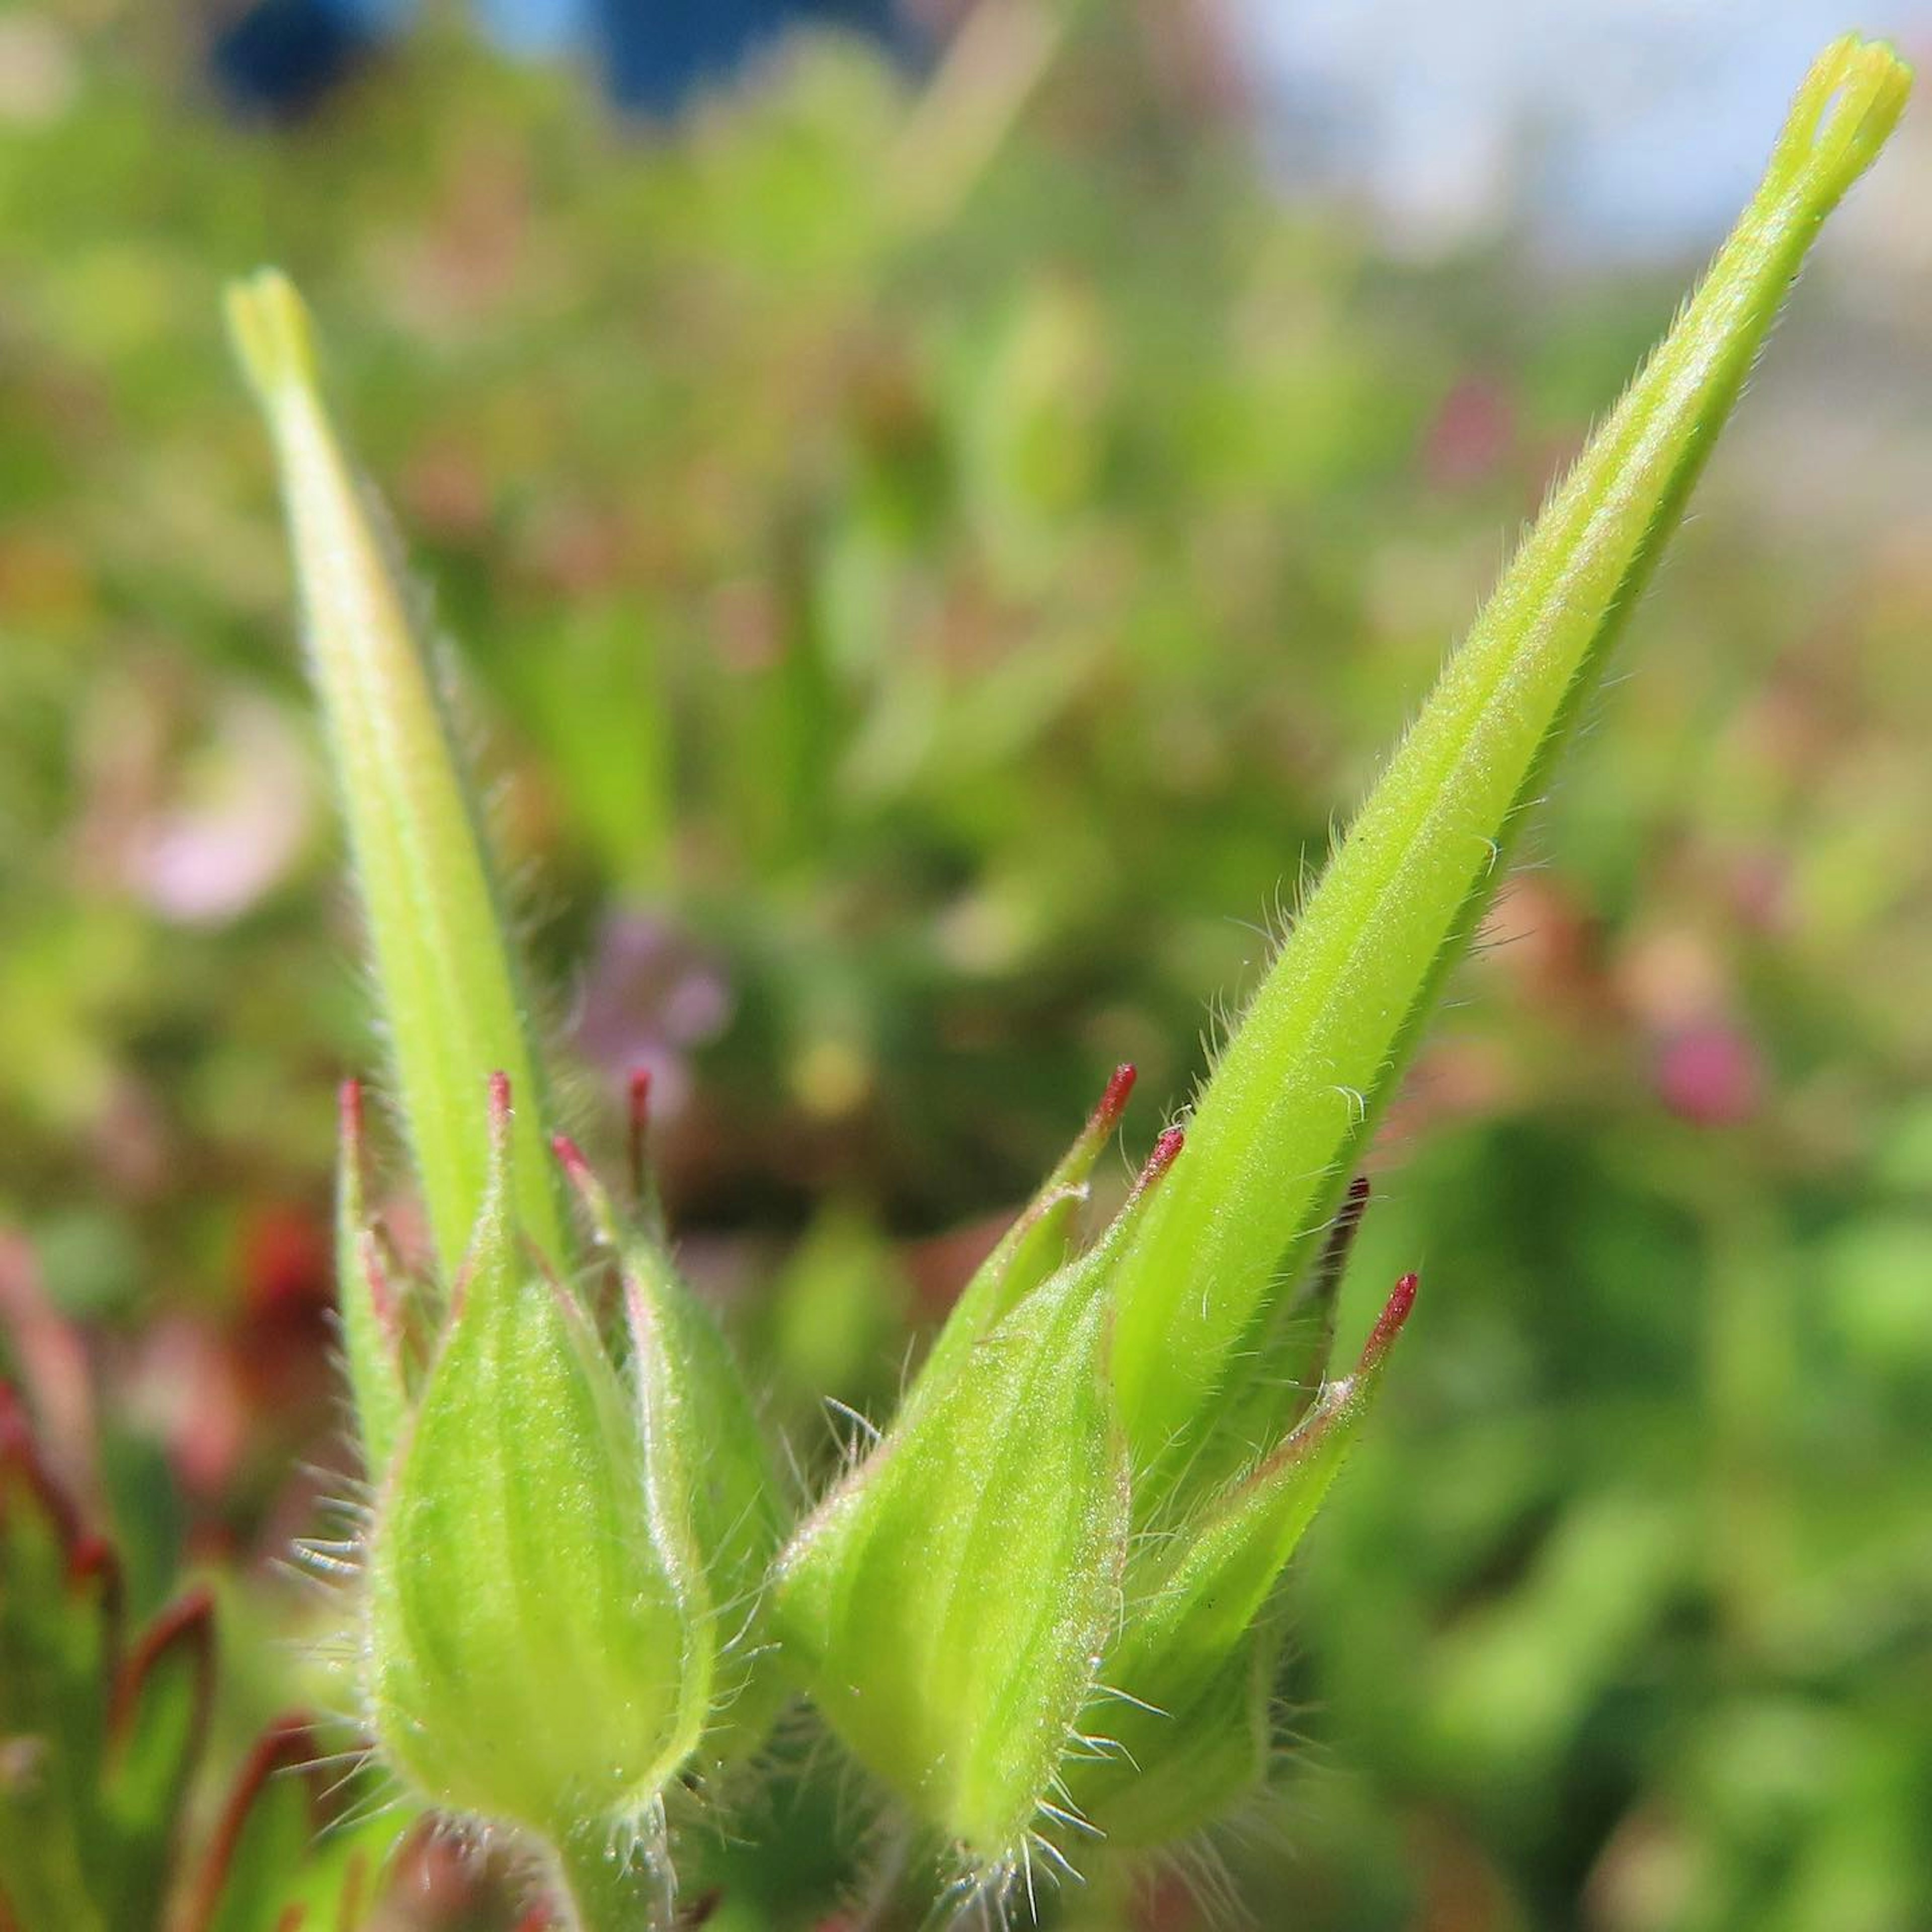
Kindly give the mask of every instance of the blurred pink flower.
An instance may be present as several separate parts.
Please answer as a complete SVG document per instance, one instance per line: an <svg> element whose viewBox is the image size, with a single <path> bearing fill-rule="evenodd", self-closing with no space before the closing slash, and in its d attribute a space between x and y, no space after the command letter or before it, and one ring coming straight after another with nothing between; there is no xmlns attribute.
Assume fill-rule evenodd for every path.
<svg viewBox="0 0 1932 1932"><path fill-rule="evenodd" d="M1658 1049L1653 1074L1659 1096L1670 1111L1691 1124L1707 1127L1737 1125L1754 1114L1762 1102L1766 1082L1762 1057L1756 1043L1740 1027L1727 1021L1712 1019L1664 1036Z"/></svg>

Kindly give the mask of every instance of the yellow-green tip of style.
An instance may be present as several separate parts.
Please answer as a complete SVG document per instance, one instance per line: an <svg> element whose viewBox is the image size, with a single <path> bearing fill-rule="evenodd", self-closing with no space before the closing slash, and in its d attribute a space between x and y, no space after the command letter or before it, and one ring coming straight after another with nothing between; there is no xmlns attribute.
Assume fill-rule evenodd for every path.
<svg viewBox="0 0 1932 1932"><path fill-rule="evenodd" d="M313 332L308 308L289 278L279 269L266 266L229 284L224 292L224 309L232 340L248 383L266 406L288 391L314 387L316 376Z"/></svg>
<svg viewBox="0 0 1932 1932"><path fill-rule="evenodd" d="M1822 52L1798 91L1772 160L1771 173L1789 178L1810 166L1820 164L1832 201L1867 170L1896 127L1913 86L1913 70L1888 43L1848 34Z"/></svg>

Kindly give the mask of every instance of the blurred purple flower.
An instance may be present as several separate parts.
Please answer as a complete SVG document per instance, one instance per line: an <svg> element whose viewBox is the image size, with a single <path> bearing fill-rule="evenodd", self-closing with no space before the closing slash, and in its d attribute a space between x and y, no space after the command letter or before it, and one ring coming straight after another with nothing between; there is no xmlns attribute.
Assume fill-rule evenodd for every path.
<svg viewBox="0 0 1932 1932"><path fill-rule="evenodd" d="M586 970L573 1033L577 1050L584 1060L619 1087L638 1069L651 1074L653 1111L662 1118L679 1112L689 1091L688 1054L724 1030L734 1008L731 988L717 963L674 922L660 914L634 910L618 912L607 920L597 939Z"/></svg>

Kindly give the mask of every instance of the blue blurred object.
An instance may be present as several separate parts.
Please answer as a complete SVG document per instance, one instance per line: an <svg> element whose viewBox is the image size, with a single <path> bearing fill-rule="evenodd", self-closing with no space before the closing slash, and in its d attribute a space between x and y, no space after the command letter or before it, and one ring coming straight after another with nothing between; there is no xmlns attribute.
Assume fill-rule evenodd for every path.
<svg viewBox="0 0 1932 1932"><path fill-rule="evenodd" d="M336 85L365 61L380 44L383 28L362 8L340 0L258 0L215 38L209 56L215 82L230 103L242 112L279 118L297 118L315 108Z"/></svg>
<svg viewBox="0 0 1932 1932"><path fill-rule="evenodd" d="M745 62L787 28L809 22L843 25L898 44L904 37L892 0L591 0L596 37L612 98L626 110L657 118L670 116L693 90L727 78Z"/></svg>
<svg viewBox="0 0 1932 1932"><path fill-rule="evenodd" d="M611 98L623 110L656 118L674 115L694 91L724 80L788 28L809 23L836 25L871 34L909 58L920 48L893 0L479 0L478 10L494 38L526 52L585 39L596 50ZM257 0L217 39L211 56L214 76L226 97L243 111L294 118L309 111L413 12L412 0Z"/></svg>

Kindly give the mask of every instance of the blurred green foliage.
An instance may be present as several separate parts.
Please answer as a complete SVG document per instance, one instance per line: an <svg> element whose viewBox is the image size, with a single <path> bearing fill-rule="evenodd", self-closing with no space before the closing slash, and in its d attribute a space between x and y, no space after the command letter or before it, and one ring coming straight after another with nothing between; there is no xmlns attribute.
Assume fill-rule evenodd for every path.
<svg viewBox="0 0 1932 1932"><path fill-rule="evenodd" d="M332 380L473 668L538 950L596 1077L580 1112L606 1132L638 1060L658 1075L667 1189L692 1267L739 1322L804 1463L835 1447L814 1406L827 1390L863 1408L1122 1058L1178 1092L1198 1064L1204 988L1237 999L1393 718L1424 688L1495 568L1505 536L1666 319L1682 275L1556 285L1516 255L1426 266L1378 254L1372 231L1274 194L1226 104L1156 52L1133 15L1090 20L1000 102L998 64L916 92L836 45L647 140L614 129L574 76L507 68L434 32L290 131L236 129L212 111L166 10L65 0L0 14L38 90L9 83L0 125L0 1313L44 1427L112 1504L150 1610L184 1564L220 1566L230 1623L230 1754L318 1673L255 1639L322 1627L266 1560L306 1526L332 1439L325 1234L331 1085L368 1059L258 443L218 333L215 291L258 259L304 284L336 345ZM1286 1694L1310 1748L1216 1868L1272 1924L1593 1932L1915 1932L1932 1922L1932 566L1901 504L1897 520L1834 518L1828 462L1787 441L1718 458L1696 525L1642 621L1648 634L1616 730L1585 744L1376 1163L1354 1326L1398 1272L1420 1267L1430 1288L1376 1426L1311 1544ZM1826 324L1803 315L1757 399L1771 436ZM1763 486L1780 463L1805 466L1816 527L1794 529ZM1150 1880L1147 1922L1194 1922L1184 1886Z"/></svg>

